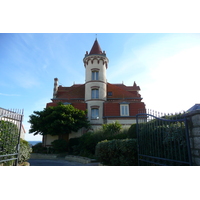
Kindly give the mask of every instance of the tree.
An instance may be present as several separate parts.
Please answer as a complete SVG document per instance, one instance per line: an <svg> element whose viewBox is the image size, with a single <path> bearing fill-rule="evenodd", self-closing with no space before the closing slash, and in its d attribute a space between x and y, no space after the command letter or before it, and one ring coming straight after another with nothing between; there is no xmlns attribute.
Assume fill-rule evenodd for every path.
<svg viewBox="0 0 200 200"><path fill-rule="evenodd" d="M77 132L80 128L84 127L87 128L90 126L89 122L86 117L87 111L80 110L75 108L71 105L63 105L62 103L58 103L58 105L54 107L50 107L46 108L42 111L34 111L34 114L30 115L30 120L28 121L31 125L31 127L29 131L29 133L34 133L34 135L40 134L42 135L46 135L48 134L54 136L54 135L58 135L60 139L61 138L65 137L63 136L69 135L72 131Z"/></svg>

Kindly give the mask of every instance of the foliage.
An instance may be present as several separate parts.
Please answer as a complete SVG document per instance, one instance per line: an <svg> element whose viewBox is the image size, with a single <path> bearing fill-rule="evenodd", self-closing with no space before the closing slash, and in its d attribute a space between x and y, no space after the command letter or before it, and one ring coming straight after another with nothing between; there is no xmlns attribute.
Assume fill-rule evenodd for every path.
<svg viewBox="0 0 200 200"><path fill-rule="evenodd" d="M80 137L76 137L78 138L70 138L68 142L68 151L71 155L72 154L78 155L79 154L79 150L78 147L80 143Z"/></svg>
<svg viewBox="0 0 200 200"><path fill-rule="evenodd" d="M56 152L54 153L59 153L66 152L68 149L68 144L66 140L62 139L57 139L59 140L55 140L51 143L54 151Z"/></svg>
<svg viewBox="0 0 200 200"><path fill-rule="evenodd" d="M30 154L32 151L32 149L29 144L26 140L20 139L20 147L18 161L20 163L22 163L26 161L30 158Z"/></svg>
<svg viewBox="0 0 200 200"><path fill-rule="evenodd" d="M17 153L17 147L19 134L19 130L16 124L13 123L8 121L1 120L0 123L0 155L12 154ZM3 164L5 165L12 165L14 161L8 161ZM9 159L13 158L13 156L9 156L7 159ZM3 157L5 158L6 160L6 158L7 157Z"/></svg>
<svg viewBox="0 0 200 200"><path fill-rule="evenodd" d="M44 144L40 143L38 143L33 146L32 147L32 152L35 153L47 153L47 148L42 145Z"/></svg>
<svg viewBox="0 0 200 200"><path fill-rule="evenodd" d="M137 165L137 140L135 139L124 139L122 140L116 139L114 140L109 140L111 141L106 140L102 141L97 144L95 154L97 158L101 163L105 165L116 166L130 166Z"/></svg>
<svg viewBox="0 0 200 200"><path fill-rule="evenodd" d="M83 135L79 138L71 138L69 141L69 150L71 154L74 154L89 157L94 157L95 153L95 148L98 142L103 141L101 140L124 139L128 137L127 131L128 130L124 129L117 133L113 134L114 133L109 134L109 132L105 132L103 128L93 132L88 132Z"/></svg>
<svg viewBox="0 0 200 200"><path fill-rule="evenodd" d="M16 146L18 142L19 131L18 126L8 121L2 121L4 120L0 121L0 154L2 155L7 154L11 154L16 152Z"/></svg>
<svg viewBox="0 0 200 200"><path fill-rule="evenodd" d="M140 153L150 156L182 161L187 161L188 157L186 141L185 126L186 125L182 122L172 121L164 121L157 119L155 119L143 124L139 124L139 136L138 140L140 147ZM167 162L165 161L167 165L174 165L174 163ZM162 165L162 161L158 161L161 163ZM172 119L171 117L170 120Z"/></svg>
<svg viewBox="0 0 200 200"><path fill-rule="evenodd" d="M128 133L128 138L137 138L137 131L136 130L137 124L132 124L130 128L129 127L128 132L127 135Z"/></svg>
<svg viewBox="0 0 200 200"><path fill-rule="evenodd" d="M46 108L42 111L34 111L34 114L30 115L30 118L29 123L31 123L31 127L29 131L29 133L34 133L34 135L40 134L43 135L49 134L52 135L65 135L69 134L74 131L75 132L77 132L80 128L84 127L87 128L90 126L89 122L86 117L86 111L80 110L75 108L71 105L64 105L60 102L58 105L54 107L50 107Z"/></svg>
<svg viewBox="0 0 200 200"><path fill-rule="evenodd" d="M114 135L119 133L122 127L122 126L119 122L115 121L115 122L108 124L103 124L102 126L104 133L105 134Z"/></svg>

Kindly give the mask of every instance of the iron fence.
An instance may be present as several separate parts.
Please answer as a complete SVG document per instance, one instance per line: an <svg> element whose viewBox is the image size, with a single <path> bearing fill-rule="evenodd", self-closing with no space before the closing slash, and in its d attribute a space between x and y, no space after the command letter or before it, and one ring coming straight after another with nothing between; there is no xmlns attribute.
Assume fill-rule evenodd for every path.
<svg viewBox="0 0 200 200"><path fill-rule="evenodd" d="M18 157L20 145L20 137L22 125L23 114L23 110L16 109L12 109L8 110L6 109L0 108L0 164L2 163L5 165L12 165L16 166L18 163Z"/></svg>
<svg viewBox="0 0 200 200"><path fill-rule="evenodd" d="M141 113L137 114L136 118L137 124L138 152L138 165L154 165L175 166L188 165L192 165L190 149L189 137L188 128L188 122L186 117L181 113L173 115L174 114L168 115L161 113L148 110L148 113Z"/></svg>

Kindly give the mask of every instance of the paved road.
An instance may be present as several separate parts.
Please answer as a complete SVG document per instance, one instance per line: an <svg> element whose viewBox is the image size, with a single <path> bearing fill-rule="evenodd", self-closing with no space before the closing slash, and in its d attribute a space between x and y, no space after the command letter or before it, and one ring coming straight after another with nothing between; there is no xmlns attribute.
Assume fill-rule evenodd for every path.
<svg viewBox="0 0 200 200"><path fill-rule="evenodd" d="M97 166L100 164L96 163L91 163L85 164L77 162L75 162L64 160L57 159L53 160L43 159L29 159L28 161L30 164L30 166Z"/></svg>

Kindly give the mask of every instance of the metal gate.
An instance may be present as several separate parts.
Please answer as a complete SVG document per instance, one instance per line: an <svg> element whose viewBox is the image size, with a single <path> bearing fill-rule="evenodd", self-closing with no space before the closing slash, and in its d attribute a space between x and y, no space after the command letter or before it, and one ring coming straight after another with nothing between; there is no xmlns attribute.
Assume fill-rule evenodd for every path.
<svg viewBox="0 0 200 200"><path fill-rule="evenodd" d="M192 165L188 128L188 123L187 119L183 114L169 115L164 115L161 113L150 111L149 114L145 113L141 113L136 115L137 127L138 151L138 165L143 166L149 165L152 166L156 166L160 165L167 166L185 166Z"/></svg>
<svg viewBox="0 0 200 200"><path fill-rule="evenodd" d="M17 166L18 162L18 157L20 145L20 136L22 124L23 114L23 110L17 110L13 109L9 110L1 108L0 109L0 166L3 162L3 165L12 165Z"/></svg>

